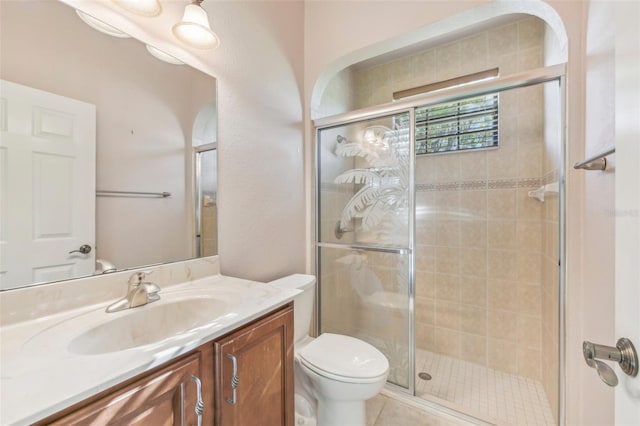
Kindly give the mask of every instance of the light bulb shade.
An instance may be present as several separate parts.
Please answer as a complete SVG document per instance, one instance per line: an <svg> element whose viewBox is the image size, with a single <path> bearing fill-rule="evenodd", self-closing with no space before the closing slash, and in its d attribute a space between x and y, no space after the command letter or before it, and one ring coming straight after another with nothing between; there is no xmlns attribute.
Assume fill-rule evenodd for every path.
<svg viewBox="0 0 640 426"><path fill-rule="evenodd" d="M117 4L124 9L132 13L142 16L151 17L157 16L161 13L162 9L159 0L111 0Z"/></svg>
<svg viewBox="0 0 640 426"><path fill-rule="evenodd" d="M151 55L160 60L167 63L171 64L180 65L184 63L178 59L155 47L147 44L146 48Z"/></svg>
<svg viewBox="0 0 640 426"><path fill-rule="evenodd" d="M115 37L124 38L129 38L129 35L104 22L93 17L79 10L76 10L77 15L79 16L81 20L94 29L105 34Z"/></svg>
<svg viewBox="0 0 640 426"><path fill-rule="evenodd" d="M215 33L210 28L207 13L203 8L196 4L191 4L186 6L182 21L174 25L172 29L175 36L181 41L190 46L202 49L213 49L219 46L219 40Z"/></svg>

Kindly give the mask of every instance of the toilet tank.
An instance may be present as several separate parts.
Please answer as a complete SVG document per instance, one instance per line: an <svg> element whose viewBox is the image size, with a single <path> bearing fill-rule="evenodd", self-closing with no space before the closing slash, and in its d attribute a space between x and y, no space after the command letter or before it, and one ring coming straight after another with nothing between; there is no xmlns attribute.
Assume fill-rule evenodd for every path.
<svg viewBox="0 0 640 426"><path fill-rule="evenodd" d="M272 285L290 289L297 289L303 292L294 297L294 342L298 342L309 335L309 332L314 305L315 289L316 278L312 275L298 274L293 274L268 283Z"/></svg>

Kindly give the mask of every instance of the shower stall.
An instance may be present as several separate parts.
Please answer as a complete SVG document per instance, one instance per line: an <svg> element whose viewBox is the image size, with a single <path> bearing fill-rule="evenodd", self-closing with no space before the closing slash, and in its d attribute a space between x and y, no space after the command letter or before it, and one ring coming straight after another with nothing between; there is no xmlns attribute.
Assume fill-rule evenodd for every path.
<svg viewBox="0 0 640 426"><path fill-rule="evenodd" d="M387 356L390 366L387 390L494 424L562 424L563 365L564 211L564 65L556 65L439 91L316 120L316 270L318 278L318 331L351 335L373 344Z"/></svg>

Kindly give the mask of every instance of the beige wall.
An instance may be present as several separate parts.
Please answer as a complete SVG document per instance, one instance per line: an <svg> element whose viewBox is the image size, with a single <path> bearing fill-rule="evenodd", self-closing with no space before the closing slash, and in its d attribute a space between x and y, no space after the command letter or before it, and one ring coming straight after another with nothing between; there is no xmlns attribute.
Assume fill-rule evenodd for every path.
<svg viewBox="0 0 640 426"><path fill-rule="evenodd" d="M418 348L430 350L488 366L497 370L520 374L538 380L542 378L541 334L542 328L541 288L542 210L541 203L526 196L542 182L543 126L542 118L543 104L542 88L529 88L500 94L500 147L496 150L418 157L416 163L417 209L416 226L416 342ZM545 24L537 18L529 18L482 32L406 57L372 67L358 68L354 74L356 105L362 107L391 102L393 92L499 66L501 77L542 66ZM518 348L514 357L510 355L510 348Z"/></svg>
<svg viewBox="0 0 640 426"><path fill-rule="evenodd" d="M181 18L186 2L163 2L163 13L155 18L136 17L125 13L111 2L89 2L82 0L63 0L187 62L217 79L218 129L218 217L219 249L221 269L224 274L265 281L305 270L306 237L304 195L302 113L304 11L303 1L204 2L213 30L220 36L221 44L215 51L190 49L177 42L171 31L172 25Z"/></svg>
<svg viewBox="0 0 640 426"><path fill-rule="evenodd" d="M351 68L346 68L337 74L332 78L322 96L320 111L318 116L329 116L342 113L353 110L356 106L355 101L355 94L354 73Z"/></svg>
<svg viewBox="0 0 640 426"><path fill-rule="evenodd" d="M292 273L304 271L305 251L305 227L302 126L303 36L303 2L204 2L224 39L211 59L218 82L219 136L219 191L218 195L219 247L222 273L230 275L266 281Z"/></svg>

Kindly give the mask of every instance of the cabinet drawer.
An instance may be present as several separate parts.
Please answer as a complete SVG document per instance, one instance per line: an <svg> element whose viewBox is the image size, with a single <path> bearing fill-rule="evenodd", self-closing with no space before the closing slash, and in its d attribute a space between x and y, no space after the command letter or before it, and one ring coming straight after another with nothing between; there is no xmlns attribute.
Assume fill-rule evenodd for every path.
<svg viewBox="0 0 640 426"><path fill-rule="evenodd" d="M212 377L202 377L205 375L212 376L212 365L207 369L205 365L208 359L211 365L213 352L210 344L207 349L201 350L115 390L109 390L107 396L100 396L88 404L52 421L45 421L39 424L62 426L106 425L139 426L184 426L197 425L198 417L195 411L198 396L195 382L190 379L194 376L200 378L204 384L202 397L205 404L203 425L212 424L213 413L212 388Z"/></svg>

